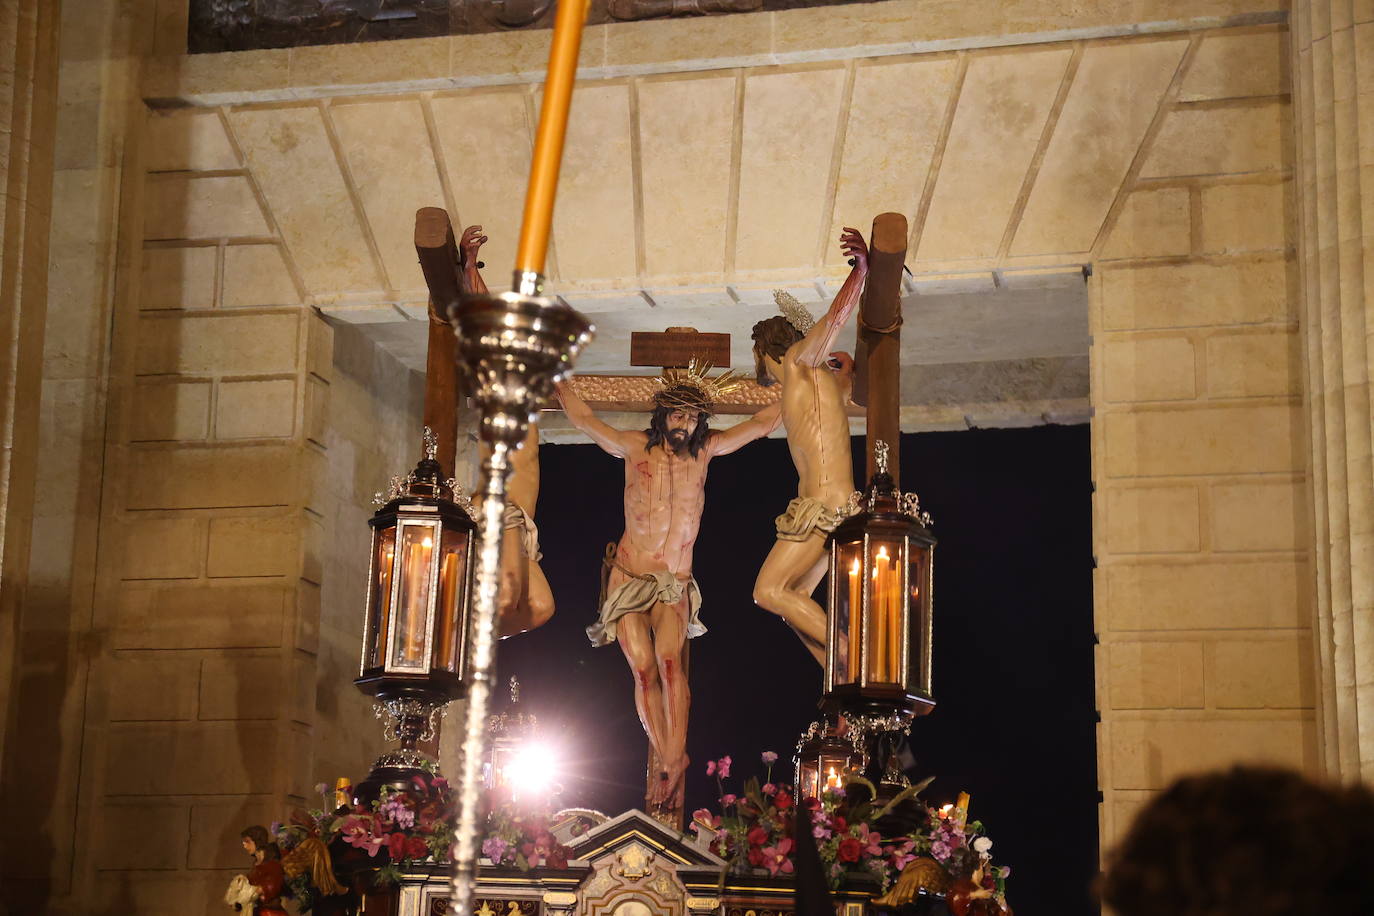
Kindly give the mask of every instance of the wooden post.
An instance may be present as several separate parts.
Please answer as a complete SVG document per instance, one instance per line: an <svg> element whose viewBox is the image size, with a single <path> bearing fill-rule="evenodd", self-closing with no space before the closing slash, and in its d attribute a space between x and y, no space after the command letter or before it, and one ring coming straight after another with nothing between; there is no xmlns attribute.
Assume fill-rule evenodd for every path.
<svg viewBox="0 0 1374 916"><path fill-rule="evenodd" d="M456 338L447 318L447 307L456 302L460 291L457 246L448 213L441 208L428 207L417 210L414 233L415 247L430 295L428 340L423 413L424 423L436 434L438 445L437 459L446 477L455 475L458 403L460 396Z"/></svg>
<svg viewBox="0 0 1374 916"><path fill-rule="evenodd" d="M907 219L901 214L888 212L878 215L873 222L869 243L869 272L859 316L858 345L856 349L853 400L867 407L867 477L871 478L875 471L873 444L880 439L889 445L888 470L900 486L900 369L901 286L908 238Z"/></svg>

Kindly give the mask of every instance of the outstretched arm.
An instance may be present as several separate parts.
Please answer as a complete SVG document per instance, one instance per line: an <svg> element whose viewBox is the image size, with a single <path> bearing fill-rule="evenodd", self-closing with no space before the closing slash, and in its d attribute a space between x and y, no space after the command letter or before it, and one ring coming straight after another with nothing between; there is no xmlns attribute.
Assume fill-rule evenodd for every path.
<svg viewBox="0 0 1374 916"><path fill-rule="evenodd" d="M748 420L711 436L708 440L708 451L711 457L732 453L747 443L766 436L777 427L781 419L781 402L777 401L759 411Z"/></svg>
<svg viewBox="0 0 1374 916"><path fill-rule="evenodd" d="M488 289L479 271L478 253L481 247L488 239L480 225L465 227L459 243L461 268L459 282L466 293L487 294Z"/></svg>
<svg viewBox="0 0 1374 916"><path fill-rule="evenodd" d="M854 266L834 299L828 312L804 338L797 347L795 360L803 365L820 366L827 358L839 333L859 303L868 270L868 249L860 233L852 228L844 228L841 238L841 246L845 254L853 259Z"/></svg>
<svg viewBox="0 0 1374 916"><path fill-rule="evenodd" d="M576 394L571 385L566 382L560 382L556 387L557 397L566 415L573 425L586 434L606 452L622 459L628 455L632 444L633 433L628 433L614 428L597 418L591 408Z"/></svg>

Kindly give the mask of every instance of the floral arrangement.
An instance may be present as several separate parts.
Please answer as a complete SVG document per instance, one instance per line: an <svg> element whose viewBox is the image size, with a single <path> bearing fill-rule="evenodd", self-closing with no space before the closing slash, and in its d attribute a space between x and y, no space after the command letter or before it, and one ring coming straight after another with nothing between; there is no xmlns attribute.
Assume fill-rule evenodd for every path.
<svg viewBox="0 0 1374 916"><path fill-rule="evenodd" d="M522 813L509 806L497 806L492 808L487 820L486 836L481 846L482 854L496 866L512 866L524 871L539 867L566 868L572 850L557 841L550 832L547 818L543 815Z"/></svg>
<svg viewBox="0 0 1374 916"><path fill-rule="evenodd" d="M771 876L794 873L794 807L799 804L808 808L814 841L831 886L837 888L852 878L867 876L886 892L908 866L920 859L933 860L960 894L994 902L1000 911L1006 911L1005 888L1011 868L993 866L990 854L992 842L979 821L966 822L950 805L938 810L924 804L925 824L910 833L885 837L873 826L900 802L916 796L925 784L910 788L882 808L840 790L825 790L820 798L796 799L790 786L772 780L772 767L779 755L770 751L761 754L767 772L762 785L755 776L747 780L738 794L725 791L734 761L728 756L707 762L706 773L716 777L723 814L717 815L704 808L693 813L692 829L708 840L711 851L729 861L733 870L766 869Z"/></svg>
<svg viewBox="0 0 1374 916"><path fill-rule="evenodd" d="M376 871L375 882L384 884L398 881L401 868L429 861L444 862L451 860L454 825L454 798L447 780L432 770L414 775L405 790L383 787L380 796L370 804L330 807L333 792L325 782L315 786L323 801L321 808L294 811L291 824L272 824L271 831L284 852L313 837L329 847L336 864ZM524 871L539 867L565 868L571 851L552 838L546 813L515 806L508 797L492 791L484 798L485 826L481 852L496 865L514 867ZM297 898L307 902L313 895L308 883L294 888Z"/></svg>

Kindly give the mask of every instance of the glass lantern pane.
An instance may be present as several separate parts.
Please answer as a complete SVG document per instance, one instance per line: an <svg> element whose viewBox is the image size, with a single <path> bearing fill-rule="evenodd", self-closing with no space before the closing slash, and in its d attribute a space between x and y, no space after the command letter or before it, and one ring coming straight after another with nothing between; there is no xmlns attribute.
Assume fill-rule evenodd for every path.
<svg viewBox="0 0 1374 916"><path fill-rule="evenodd" d="M375 539L374 576L367 628L364 638L364 669L376 668L384 664L386 645L392 602L392 587L396 532L395 526L379 531Z"/></svg>
<svg viewBox="0 0 1374 916"><path fill-rule="evenodd" d="M834 651L833 685L848 684L857 681L860 668L860 656L862 632L862 559L863 541L855 541L837 546L836 570L835 581L832 586L834 597L832 602Z"/></svg>
<svg viewBox="0 0 1374 916"><path fill-rule="evenodd" d="M818 798L817 760L813 758L800 760L798 768L797 786L800 798Z"/></svg>
<svg viewBox="0 0 1374 916"><path fill-rule="evenodd" d="M909 552L908 598L910 603L910 671L908 683L912 689L928 694L931 690L930 640L931 626L930 566L932 559L931 549L912 543Z"/></svg>
<svg viewBox="0 0 1374 916"><path fill-rule="evenodd" d="M454 672L458 671L462 628L467 620L463 611L466 595L467 562L469 547L469 534L465 531L449 529L442 534L439 576L438 629L438 646L434 659L434 666Z"/></svg>
<svg viewBox="0 0 1374 916"><path fill-rule="evenodd" d="M437 525L404 523L400 527L400 579L397 605L391 643L390 664L395 667L427 669L426 648L431 600L431 590L437 553L434 537L437 532Z"/></svg>
<svg viewBox="0 0 1374 916"><path fill-rule="evenodd" d="M902 577L903 540L872 538L869 543L869 608L867 618L867 682L884 684L899 683L901 679L900 663L902 646L902 619L904 600Z"/></svg>
<svg viewBox="0 0 1374 916"><path fill-rule="evenodd" d="M509 739L497 739L492 746L488 766L491 775L489 784L492 788L506 785L506 771L515 749Z"/></svg>

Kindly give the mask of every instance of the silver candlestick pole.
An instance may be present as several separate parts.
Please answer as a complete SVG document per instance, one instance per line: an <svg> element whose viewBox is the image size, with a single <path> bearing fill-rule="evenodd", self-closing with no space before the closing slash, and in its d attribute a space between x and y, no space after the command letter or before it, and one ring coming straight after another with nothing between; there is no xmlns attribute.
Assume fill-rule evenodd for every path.
<svg viewBox="0 0 1374 916"><path fill-rule="evenodd" d="M447 311L458 337L460 354L481 416L480 437L490 448L482 469L482 526L475 606L470 618L468 688L459 783L455 857L449 912L466 916L470 913L477 868L479 831L478 800L487 733L487 719L494 666L495 630L510 452L521 444L540 404L551 396L554 384L568 373L578 352L591 340L594 329L581 314L542 294L543 278L526 271L516 271L515 292L465 295Z"/></svg>

